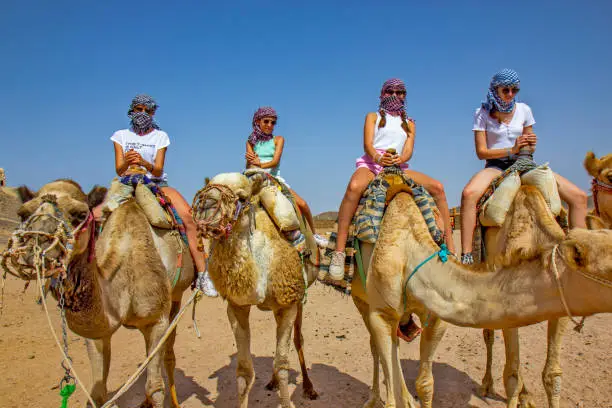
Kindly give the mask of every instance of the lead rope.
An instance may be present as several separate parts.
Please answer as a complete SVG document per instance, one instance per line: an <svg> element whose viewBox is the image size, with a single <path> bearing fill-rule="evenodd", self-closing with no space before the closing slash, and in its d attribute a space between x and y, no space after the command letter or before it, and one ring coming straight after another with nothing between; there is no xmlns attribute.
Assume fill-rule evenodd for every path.
<svg viewBox="0 0 612 408"><path fill-rule="evenodd" d="M574 318L569 309L564 293L560 279L559 273L556 264L556 253L559 247L559 244L556 244L553 249L551 256L551 261L553 273L560 295L561 300L566 312L568 316L575 325L574 330L579 333L583 329L586 317L582 317L580 321Z"/></svg>

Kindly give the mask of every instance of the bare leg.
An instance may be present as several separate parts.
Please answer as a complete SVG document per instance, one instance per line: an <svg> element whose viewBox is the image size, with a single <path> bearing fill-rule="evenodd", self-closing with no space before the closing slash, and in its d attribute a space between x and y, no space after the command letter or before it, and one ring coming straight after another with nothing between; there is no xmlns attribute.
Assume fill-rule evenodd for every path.
<svg viewBox="0 0 612 408"><path fill-rule="evenodd" d="M472 244L473 237L476 224L476 206L479 200L490 184L502 171L496 168L485 168L474 175L465 187L462 194L460 215L461 213L461 237L462 253L471 253L473 249Z"/></svg>
<svg viewBox="0 0 612 408"><path fill-rule="evenodd" d="M304 199L300 196L292 189L290 189L291 192L299 209L302 214L306 219L307 223L308 223L313 234L316 234L314 222L311 211L308 205Z"/></svg>
<svg viewBox="0 0 612 408"><path fill-rule="evenodd" d="M447 329L447 324L441 320L436 316L430 316L428 325L423 328L420 344L420 360L419 373L416 382L417 393L421 402L421 408L431 408L433 399L434 387L434 379L432 371L433 360L435 352ZM420 318L425 319L425 315L421 315Z"/></svg>
<svg viewBox="0 0 612 408"><path fill-rule="evenodd" d="M111 355L111 337L109 336L103 338L94 340L90 339L86 339L87 350L91 366L92 380L92 386L90 392L93 400L97 406L102 406L107 400L107 380L109 371Z"/></svg>
<svg viewBox="0 0 612 408"><path fill-rule="evenodd" d="M255 376L250 349L250 329L249 322L250 306L240 307L228 301L227 314L235 337L237 348L237 385L239 400L239 408L248 408L248 399L249 393L255 380Z"/></svg>
<svg viewBox="0 0 612 408"><path fill-rule="evenodd" d="M520 373L520 354L518 329L505 329L503 330L506 353L506 361L504 371L504 382L507 398L507 408L517 408L519 401L519 394L523 387L522 379Z"/></svg>
<svg viewBox="0 0 612 408"><path fill-rule="evenodd" d="M348 235L348 230L362 194L373 179L374 175L371 171L365 168L358 168L353 175L348 185L339 210L338 219L337 244L336 251L343 252L345 249L346 242Z"/></svg>
<svg viewBox="0 0 612 408"><path fill-rule="evenodd" d="M202 272L206 271L206 266L204 254L197 249L198 244L197 235L197 228L192 217L191 208L187 202L178 191L170 187L163 187L162 189L163 193L167 195L176 209L184 224L189 244L190 252L196 266L197 272Z"/></svg>
<svg viewBox="0 0 612 408"><path fill-rule="evenodd" d="M176 391L175 378L175 374L176 360L174 350L174 345L176 337L176 330L173 330L166 341L165 348L164 362L170 394L172 407L175 408L180 408ZM172 321L180 309L181 303L180 301L173 301L172 303L169 320Z"/></svg>
<svg viewBox="0 0 612 408"><path fill-rule="evenodd" d="M290 307L276 310L274 313L277 325L277 339L276 352L274 360L274 371L279 383L279 392L281 408L294 408L290 400L290 396L288 387L289 371L290 366L288 356L290 348L290 342L292 330L297 314L297 305L295 304Z"/></svg>
<svg viewBox="0 0 612 408"><path fill-rule="evenodd" d="M152 358L147 368L147 378L145 388L146 399L142 406L157 408L163 408L165 393L165 388L162 373L162 363L164 356L164 351L160 351ZM143 334L145 339L147 356L157 345L163 336L169 325L169 321L166 317L162 317L159 321L151 325L140 329Z"/></svg>
<svg viewBox="0 0 612 408"><path fill-rule="evenodd" d="M549 408L560 408L560 400L562 376L562 370L560 366L560 351L562 338L570 318L562 318L560 319L549 320L548 325L548 338L547 357L545 367L542 374L542 378L549 402Z"/></svg>
<svg viewBox="0 0 612 408"><path fill-rule="evenodd" d="M443 185L438 181L422 173L409 169L404 171L404 173L418 184L423 185L428 192L432 195L440 213L443 221L445 238L447 247L451 252L455 253L455 248L453 238L452 229L450 221L450 213Z"/></svg>
<svg viewBox="0 0 612 408"><path fill-rule="evenodd" d="M483 329L483 336L486 348L486 367L485 374L482 380L482 384L479 390L480 395L484 397L495 394L494 387L494 382L492 374L493 344L494 346L495 334L494 330L490 329Z"/></svg>
<svg viewBox="0 0 612 408"><path fill-rule="evenodd" d="M569 219L570 227L575 228L586 228L587 202L587 194L565 178L557 174L555 174L559 192L561 199L567 203L569 207Z"/></svg>
<svg viewBox="0 0 612 408"><path fill-rule="evenodd" d="M380 395L379 376L379 357L369 323L368 318L368 304L353 296L353 300L362 317L370 335L370 345L373 362L373 375L370 396L368 400L362 408L374 408L382 406L383 402Z"/></svg>

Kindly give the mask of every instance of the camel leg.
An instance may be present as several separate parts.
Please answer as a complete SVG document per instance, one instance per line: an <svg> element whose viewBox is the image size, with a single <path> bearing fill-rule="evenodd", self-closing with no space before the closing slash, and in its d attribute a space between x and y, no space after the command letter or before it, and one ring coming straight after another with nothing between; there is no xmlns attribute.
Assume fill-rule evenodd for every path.
<svg viewBox="0 0 612 408"><path fill-rule="evenodd" d="M562 377L562 370L560 366L560 350L562 338L569 321L568 317L559 319L549 320L547 338L548 342L546 363L542 374L542 378L549 402L549 408L560 408L560 400Z"/></svg>
<svg viewBox="0 0 612 408"><path fill-rule="evenodd" d="M299 360L303 379L303 396L308 399L313 400L317 399L318 395L309 377L306 366L303 347L304 341L302 333L303 310L303 306L300 302L297 306L297 314L294 325L294 345L298 353Z"/></svg>
<svg viewBox="0 0 612 408"><path fill-rule="evenodd" d="M483 377L481 386L479 389L479 393L482 397L491 396L495 394L494 387L494 382L492 374L493 347L495 339L495 334L494 330L490 329L483 329L483 336L486 348L486 368L484 377Z"/></svg>
<svg viewBox="0 0 612 408"><path fill-rule="evenodd" d="M432 406L434 387L434 380L432 370L433 360L436 349L443 337L447 328L447 324L437 317L431 316L429 319L429 324L423 328L420 343L420 362L419 373L416 382L416 387L417 393L421 402L421 408L431 408ZM423 316L418 316L424 321Z"/></svg>
<svg viewBox="0 0 612 408"><path fill-rule="evenodd" d="M295 304L287 308L278 309L273 312L277 323L277 335L276 352L274 362L274 372L278 380L281 408L293 408L290 398L288 386L290 364L288 356L289 354L292 329L296 319L298 306Z"/></svg>
<svg viewBox="0 0 612 408"><path fill-rule="evenodd" d="M147 378L145 388L146 399L141 406L146 407L159 408L163 408L165 396L165 387L162 372L163 361L165 352L163 346L158 353L151 359L147 369ZM165 317L153 324L140 329L145 339L147 356L157 345L162 338L169 325L169 320Z"/></svg>
<svg viewBox="0 0 612 408"><path fill-rule="evenodd" d="M399 323L399 319L393 317L382 311L374 310L369 309L368 318L372 334L382 364L385 377L385 384L387 391L385 408L415 408L414 401L407 389L400 364L398 339L396 331Z"/></svg>
<svg viewBox="0 0 612 408"><path fill-rule="evenodd" d="M504 329L503 331L506 354L506 362L504 370L504 382L507 398L507 408L517 408L519 401L519 394L523 388L523 384L520 372L520 354L518 329Z"/></svg>
<svg viewBox="0 0 612 408"><path fill-rule="evenodd" d="M384 405L380 395L379 372L379 357L368 320L368 304L353 296L353 300L363 319L367 329L370 334L370 347L373 360L373 373L372 384L370 392L370 397L363 407L364 408L374 408Z"/></svg>
<svg viewBox="0 0 612 408"><path fill-rule="evenodd" d="M237 369L236 373L237 379L237 385L239 400L239 408L248 408L248 401L249 393L255 380L255 376L250 349L250 327L249 322L250 306L238 306L228 301L227 315L235 337L237 348Z"/></svg>
<svg viewBox="0 0 612 408"><path fill-rule="evenodd" d="M176 330L173 330L166 341L165 348L164 362L170 394L172 407L175 408L180 408L176 391L175 378L176 359L174 351L174 345L176 337ZM172 321L180 309L181 301L173 301L172 304L170 314L170 321Z"/></svg>
<svg viewBox="0 0 612 408"><path fill-rule="evenodd" d="M109 371L111 354L111 337L109 336L98 339L86 339L87 350L91 366L92 380L92 386L90 392L93 400L97 406L102 406L107 399L107 379ZM90 406L88 403L86 406Z"/></svg>

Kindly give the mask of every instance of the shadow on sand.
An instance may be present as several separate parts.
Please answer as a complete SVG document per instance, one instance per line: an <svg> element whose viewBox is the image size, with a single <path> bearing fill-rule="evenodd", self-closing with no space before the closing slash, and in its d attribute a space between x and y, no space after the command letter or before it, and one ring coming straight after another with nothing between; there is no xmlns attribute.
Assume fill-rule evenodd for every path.
<svg viewBox="0 0 612 408"><path fill-rule="evenodd" d="M198 400L205 406L210 406L214 403L207 396L211 394L207 389L202 387L195 381L193 377L185 375L185 372L179 368L175 368L175 377L178 399L181 404L186 400L195 395ZM117 401L118 406L123 407L139 407L144 400L145 396L144 389L145 391L146 373L144 373L135 384L122 396ZM168 390L166 383L166 406L170 406ZM111 397L119 390L115 390L108 395Z"/></svg>

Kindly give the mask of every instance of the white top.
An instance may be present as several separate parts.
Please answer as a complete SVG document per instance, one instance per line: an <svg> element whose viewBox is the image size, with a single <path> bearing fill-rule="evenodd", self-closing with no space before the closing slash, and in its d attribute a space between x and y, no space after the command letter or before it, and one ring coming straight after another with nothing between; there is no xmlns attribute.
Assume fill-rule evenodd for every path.
<svg viewBox="0 0 612 408"><path fill-rule="evenodd" d="M390 148L395 148L398 154L402 153L404 145L407 139L407 134L401 126L402 122L401 116L393 116L389 114L385 114L386 123L383 128L378 128L381 118L380 113L377 111L377 118L374 131L373 147L376 149L386 150Z"/></svg>
<svg viewBox="0 0 612 408"><path fill-rule="evenodd" d="M523 134L523 127L532 126L535 122L531 109L527 104L518 102L515 105L514 114L509 124L501 123L496 119L491 117L487 111L481 107L475 111L473 130L486 131L487 148L491 149L512 148L517 138Z"/></svg>
<svg viewBox="0 0 612 408"><path fill-rule="evenodd" d="M153 164L155 163L155 157L158 150L169 146L170 142L167 133L163 131L155 129L150 133L143 135L138 135L130 129L123 129L115 132L110 139L114 142L118 143L123 149L124 153L130 150L134 150L140 154L144 160ZM156 180L167 181L167 174L164 172L161 177L154 177L149 171L146 175Z"/></svg>

